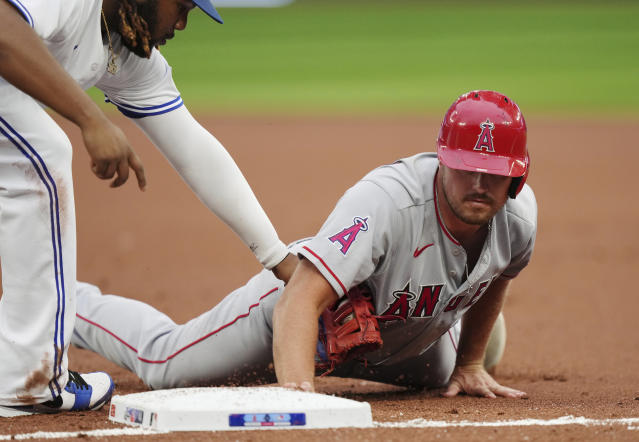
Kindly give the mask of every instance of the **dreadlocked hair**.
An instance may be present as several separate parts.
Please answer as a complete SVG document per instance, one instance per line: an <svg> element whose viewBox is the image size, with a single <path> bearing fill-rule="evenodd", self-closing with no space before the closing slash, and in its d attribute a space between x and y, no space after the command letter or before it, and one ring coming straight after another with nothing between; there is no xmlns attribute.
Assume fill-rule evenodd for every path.
<svg viewBox="0 0 639 442"><path fill-rule="evenodd" d="M119 26L119 33L121 34L124 45L137 55L141 57L150 58L152 48L150 44L151 38L147 22L138 13L136 0L119 0L120 5L118 10L118 14L120 19Z"/></svg>

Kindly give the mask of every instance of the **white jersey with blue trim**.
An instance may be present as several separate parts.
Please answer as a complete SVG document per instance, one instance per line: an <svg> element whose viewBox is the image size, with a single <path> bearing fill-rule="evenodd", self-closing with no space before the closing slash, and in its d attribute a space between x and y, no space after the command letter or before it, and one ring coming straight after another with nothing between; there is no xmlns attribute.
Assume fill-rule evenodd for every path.
<svg viewBox="0 0 639 442"><path fill-rule="evenodd" d="M114 75L106 71L109 55L108 42L103 41L101 30L101 0L7 0L14 5L33 29L39 35L50 52L67 72L85 89L95 86L104 92L109 101L113 102L124 115L133 118L138 118L165 113L177 108L183 104L179 93L173 81L170 67L158 50L152 49L150 60L137 56L123 45L119 34L112 29L111 35L113 51L117 56L116 61L118 69Z"/></svg>
<svg viewBox="0 0 639 442"><path fill-rule="evenodd" d="M73 148L65 133L37 100L0 77L0 251L2 262L2 296L0 300L0 353L6 356L0 366L0 405L27 405L50 400L58 396L68 381L67 352L75 322L76 292L76 232L72 166ZM194 119L183 104L171 76L171 70L164 58L156 49L149 59L138 57L122 45L120 35L112 29L110 34L118 68L114 75L106 70L111 51L102 35L102 0L7 0L13 5L65 71L84 89L97 85L120 110L135 121L207 207L234 230L266 268L272 268L284 259L288 252L237 165L221 143Z"/></svg>
<svg viewBox="0 0 639 442"><path fill-rule="evenodd" d="M438 212L435 182L439 163L435 153L424 153L375 169L344 194L316 236L296 246L296 251L314 264L341 297L353 286L364 283L371 289L377 314L387 317L380 320L384 347L368 359L373 363L389 362L415 356L424 351L443 334L477 301L496 277L513 278L528 264L534 247L537 211L535 197L527 185L516 199L510 199L490 222L488 235L476 265L471 269L466 268L466 251L444 227Z"/></svg>
<svg viewBox="0 0 639 442"><path fill-rule="evenodd" d="M171 68L158 49L153 49L149 59L139 57L124 46L120 34L112 30L110 36L117 69L115 73L107 71L109 55L108 41L103 41L101 30L101 0L9 0L43 40L48 49L70 75L84 88L95 86L104 92L107 98L127 117L135 119L136 123L162 152L206 206L234 230L265 267L272 268L285 258L287 251L239 169L222 144L196 121L183 105L183 101L173 80ZM0 89L14 90L14 86L0 78ZM233 196L217 190L223 185Z"/></svg>
<svg viewBox="0 0 639 442"><path fill-rule="evenodd" d="M117 61L118 70L114 75L108 72L94 85L99 89L104 92L108 100L112 102L126 116L132 118L139 118L166 113L183 105L183 102L172 78L172 70L168 63L157 49L153 49L150 59L141 58L130 51L123 45L119 34L114 34L112 38L114 53L118 54Z"/></svg>
<svg viewBox="0 0 639 442"><path fill-rule="evenodd" d="M68 73L85 89L93 86L102 77L106 70L108 54L108 47L103 42L101 34L101 0L7 0L13 4L40 38L53 56Z"/></svg>

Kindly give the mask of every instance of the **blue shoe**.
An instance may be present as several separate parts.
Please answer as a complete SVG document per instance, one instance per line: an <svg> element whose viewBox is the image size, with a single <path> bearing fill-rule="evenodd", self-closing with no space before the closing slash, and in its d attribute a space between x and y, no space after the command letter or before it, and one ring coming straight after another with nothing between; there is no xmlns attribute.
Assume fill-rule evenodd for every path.
<svg viewBox="0 0 639 442"><path fill-rule="evenodd" d="M114 388L114 384L110 376L103 372L95 372L81 375L73 371L69 371L69 379L67 384L61 394L54 399L34 406L35 411L41 413L53 413L61 411L75 411L96 410L102 407L111 398Z"/></svg>
<svg viewBox="0 0 639 442"><path fill-rule="evenodd" d="M25 406L0 406L0 417L8 417L33 414L38 413L55 413L65 411L79 411L96 410L102 407L111 398L114 388L114 384L110 376L103 372L94 372L80 375L79 373L70 370L68 382L61 394L54 399L40 404Z"/></svg>

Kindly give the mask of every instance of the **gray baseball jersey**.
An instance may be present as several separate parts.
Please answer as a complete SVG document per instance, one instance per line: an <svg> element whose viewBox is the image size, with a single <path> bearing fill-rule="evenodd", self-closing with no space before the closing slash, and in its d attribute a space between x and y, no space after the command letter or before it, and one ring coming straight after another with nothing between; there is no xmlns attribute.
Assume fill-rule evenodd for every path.
<svg viewBox="0 0 639 442"><path fill-rule="evenodd" d="M438 166L437 154L421 154L390 165L381 167L367 175L344 195L317 235L303 247L300 253L315 265L341 297L352 286L365 282L373 292L377 314L399 317L404 320L382 321L381 331L385 346L368 359L374 363L393 363L419 354L444 333L478 300L496 277L513 278L528 262L533 250L536 228L536 205L532 191L528 187L514 200L509 200L490 223L488 236L474 269L466 269L466 251L446 229L440 219L434 183Z"/></svg>
<svg viewBox="0 0 639 442"><path fill-rule="evenodd" d="M316 236L293 244L291 249L314 264L341 297L354 285L366 284L372 292L377 315L381 315L382 348L366 355L367 365L349 362L335 371L335 375L368 378L384 382L438 386L446 383L454 366L460 318L483 294L495 278L514 278L530 259L536 235L536 204L532 190L527 185L515 200L509 200L493 219L482 251L474 268L466 270L466 252L444 226L439 217L434 184L438 168L437 154L423 153L374 170L346 192ZM183 325L178 325L148 305L116 296L102 296L96 287L80 283L78 291L78 318L73 343L98 352L119 364L134 371L151 387L158 388L187 385L210 385L233 381L274 380L272 368L272 310L283 289L283 284L267 271L263 271L224 299L219 305Z"/></svg>

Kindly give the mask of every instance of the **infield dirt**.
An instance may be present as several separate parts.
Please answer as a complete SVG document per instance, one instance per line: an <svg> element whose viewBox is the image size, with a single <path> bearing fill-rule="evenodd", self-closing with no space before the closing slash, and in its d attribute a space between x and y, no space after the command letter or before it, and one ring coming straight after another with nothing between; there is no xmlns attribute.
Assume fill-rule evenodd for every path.
<svg viewBox="0 0 639 442"><path fill-rule="evenodd" d="M639 150L636 142L637 120L560 120L531 116L527 117L532 165L529 183L535 191L539 207L539 229L533 261L514 282L505 310L509 338L504 358L496 372L497 381L528 392L528 400L458 398L441 399L436 392L418 392L357 380L322 379L318 390L371 403L374 421L404 421L416 418L452 421L489 421L532 418L548 419L568 415L596 418L639 417L639 297L634 279L639 268L639 207L635 193ZM148 192L139 192L132 181L116 191L92 176L78 130L62 121L75 146L74 163L78 237L78 279L98 284L105 291L147 301L181 323L211 307L260 269L258 264L240 240L199 202L159 153L128 120L116 116L146 166ZM237 161L285 243L316 232L343 191L376 166L423 151L433 151L440 121L430 118L209 118L199 120L220 139ZM155 436L159 440L210 440L215 438L241 440L416 440L425 438L447 440L639 440L639 430L620 425L589 427L572 425L559 427L383 429L208 434L192 433ZM49 431L79 431L119 427L107 421L107 408L97 412L16 418L0 420L1 435ZM72 370L107 370L114 377L118 395L146 390L143 384L132 374L87 351L72 349L70 355Z"/></svg>

